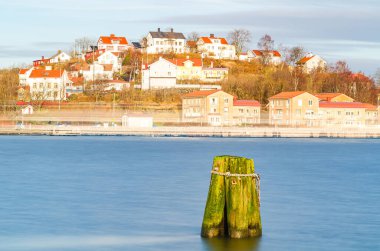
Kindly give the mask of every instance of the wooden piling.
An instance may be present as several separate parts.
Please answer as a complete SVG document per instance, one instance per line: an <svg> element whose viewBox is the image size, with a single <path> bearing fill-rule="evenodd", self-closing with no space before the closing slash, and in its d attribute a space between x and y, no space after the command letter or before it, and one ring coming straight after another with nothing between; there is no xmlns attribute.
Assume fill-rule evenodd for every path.
<svg viewBox="0 0 380 251"><path fill-rule="evenodd" d="M258 176L254 172L254 165L253 160L241 157L227 156L219 156L214 158L210 186L202 226L201 236L207 238L220 237L243 238L260 236L262 232L260 209L258 182L259 182Z"/></svg>

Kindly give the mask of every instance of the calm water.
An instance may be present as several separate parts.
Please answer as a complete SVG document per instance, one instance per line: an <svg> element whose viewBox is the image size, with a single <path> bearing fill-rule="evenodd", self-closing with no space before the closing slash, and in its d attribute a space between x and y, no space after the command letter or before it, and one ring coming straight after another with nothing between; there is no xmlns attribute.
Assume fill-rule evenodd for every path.
<svg viewBox="0 0 380 251"><path fill-rule="evenodd" d="M2 136L0 140L0 250L76 250L80 251L111 250L208 250L253 250L257 251L296 250L380 250L380 140L316 139L199 139L104 137L30 137ZM223 154L240 155L255 158L256 171L262 176L262 205L263 237L255 240L234 241L201 239L199 235L209 183L211 165L213 156Z"/></svg>

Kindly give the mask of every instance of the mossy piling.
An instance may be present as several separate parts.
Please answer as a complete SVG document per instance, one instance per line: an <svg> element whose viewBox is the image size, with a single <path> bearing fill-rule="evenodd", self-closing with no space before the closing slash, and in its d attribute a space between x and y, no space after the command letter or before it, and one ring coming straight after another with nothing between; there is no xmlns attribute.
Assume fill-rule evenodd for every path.
<svg viewBox="0 0 380 251"><path fill-rule="evenodd" d="M253 160L241 157L227 156L219 156L214 158L212 170L210 186L202 225L201 236L208 238L220 237L245 238L261 236L262 231L260 211L259 176L254 173L254 165Z"/></svg>

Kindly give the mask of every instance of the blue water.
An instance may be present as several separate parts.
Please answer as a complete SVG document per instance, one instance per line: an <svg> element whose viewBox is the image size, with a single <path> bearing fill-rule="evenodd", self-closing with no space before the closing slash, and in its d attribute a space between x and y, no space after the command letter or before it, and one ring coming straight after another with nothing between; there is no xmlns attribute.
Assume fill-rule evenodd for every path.
<svg viewBox="0 0 380 251"><path fill-rule="evenodd" d="M69 250L87 251L104 250L190 250L243 250L267 251L286 250L380 250L380 140L318 139L238 139L98 137L39 137L1 136L0 141L0 250ZM204 208L208 190L212 160L213 156L223 154L239 155L254 158L256 170L262 177L261 186L263 235L260 239L236 241L226 240L206 240L199 237Z"/></svg>

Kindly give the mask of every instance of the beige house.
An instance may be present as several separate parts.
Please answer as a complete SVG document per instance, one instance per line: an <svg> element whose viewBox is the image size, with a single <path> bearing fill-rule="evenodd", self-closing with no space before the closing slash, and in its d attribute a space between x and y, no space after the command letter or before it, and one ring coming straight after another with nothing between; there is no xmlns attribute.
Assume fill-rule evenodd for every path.
<svg viewBox="0 0 380 251"><path fill-rule="evenodd" d="M249 124L258 123L260 119L260 104L256 101L238 100L232 95L220 90L208 90L206 91L195 91L184 96L182 102L182 121L186 123L193 123L208 124L214 126Z"/></svg>
<svg viewBox="0 0 380 251"><path fill-rule="evenodd" d="M234 100L233 105L233 125L259 124L260 122L260 115L261 105L258 101L252 100Z"/></svg>
<svg viewBox="0 0 380 251"><path fill-rule="evenodd" d="M324 101L319 103L319 111L321 122L321 126L337 125L342 126L366 126L367 120L372 120L373 116L378 114L374 114L372 105L362 103L358 102L326 102Z"/></svg>
<svg viewBox="0 0 380 251"><path fill-rule="evenodd" d="M313 95L320 99L320 101L335 102L354 102L354 99L344 94L340 93L319 93Z"/></svg>
<svg viewBox="0 0 380 251"><path fill-rule="evenodd" d="M269 98L269 124L274 125L300 125L315 126L317 122L318 106L319 101L317 97L309 93L302 91L297 91L293 92L282 92L276 95Z"/></svg>

